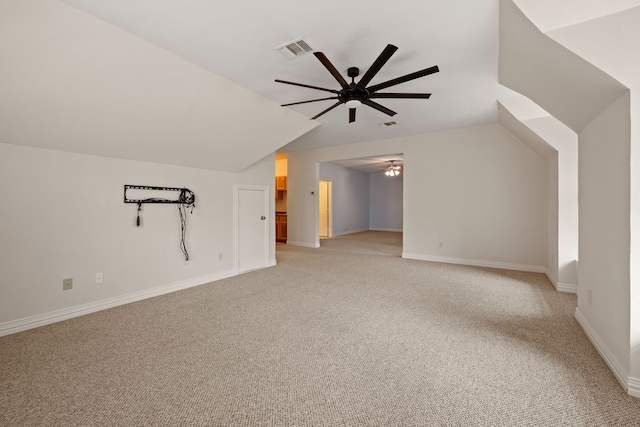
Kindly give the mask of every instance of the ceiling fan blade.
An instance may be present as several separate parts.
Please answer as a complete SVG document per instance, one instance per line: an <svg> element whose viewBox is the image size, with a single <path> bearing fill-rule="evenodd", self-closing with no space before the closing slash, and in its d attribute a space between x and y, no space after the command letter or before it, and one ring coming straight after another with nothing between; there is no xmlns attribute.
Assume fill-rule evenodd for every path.
<svg viewBox="0 0 640 427"><path fill-rule="evenodd" d="M392 116L398 113L385 107L369 99L363 101L363 103L386 114Z"/></svg>
<svg viewBox="0 0 640 427"><path fill-rule="evenodd" d="M285 104L280 105L282 106L288 106L301 104L314 102L328 100L334 99L338 99L338 97L326 97L328 98L323 98L310 100L298 102L291 103Z"/></svg>
<svg viewBox="0 0 640 427"><path fill-rule="evenodd" d="M342 102L338 102L324 110L320 113L310 119L312 120L316 119L329 111L342 104Z"/></svg>
<svg viewBox="0 0 640 427"><path fill-rule="evenodd" d="M368 97L373 98L385 98L406 99L429 99L431 95L430 93L373 93Z"/></svg>
<svg viewBox="0 0 640 427"><path fill-rule="evenodd" d="M310 85L292 82L276 79L275 82L287 84L304 87L319 90L326 91L337 94L339 91Z"/></svg>
<svg viewBox="0 0 640 427"><path fill-rule="evenodd" d="M434 66L429 68L412 73L372 86L366 89L371 93L392 86L410 81L431 74L438 72L439 70L438 66Z"/></svg>
<svg viewBox="0 0 640 427"><path fill-rule="evenodd" d="M394 45L388 44L384 50L374 62L361 79L357 84L357 87L364 88L380 70L386 63L395 52L398 48Z"/></svg>
<svg viewBox="0 0 640 427"><path fill-rule="evenodd" d="M349 111L349 123L355 122L356 118L356 109L354 108L350 108Z"/></svg>
<svg viewBox="0 0 640 427"><path fill-rule="evenodd" d="M343 88L347 88L348 84L344 78L328 59L322 52L314 52L314 54L333 76L339 83Z"/></svg>

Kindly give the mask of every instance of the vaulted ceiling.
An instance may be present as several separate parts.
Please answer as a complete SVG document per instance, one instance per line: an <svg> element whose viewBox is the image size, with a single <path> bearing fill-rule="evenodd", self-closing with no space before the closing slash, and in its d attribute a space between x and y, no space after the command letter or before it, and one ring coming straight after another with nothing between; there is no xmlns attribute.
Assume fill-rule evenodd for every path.
<svg viewBox="0 0 640 427"><path fill-rule="evenodd" d="M161 2L146 0L0 0L0 53L4 59L0 72L0 138L5 142L117 157L217 169L216 159L224 158L227 171L238 171L278 148L289 151L401 137L496 122L498 118L497 99L513 94L498 83L498 32L499 0L477 0L463 4L449 0L391 2L379 0L326 1L307 3L291 0L271 2L182 0ZM274 82L279 79L339 90L338 83L312 53L288 60L273 48L301 37L316 51L322 51L346 79L348 67L359 67L363 74L389 43L400 48L370 83L374 84L438 64L440 72L392 87L394 92L432 92L431 99L376 100L398 114L392 117L366 106L359 107L356 122L349 124L347 108L340 106L312 121L307 120L335 102L323 101L282 108L280 104L325 97L328 93ZM396 126L379 125L392 120Z"/></svg>
<svg viewBox="0 0 640 427"><path fill-rule="evenodd" d="M346 79L348 67L359 67L363 74L389 42L399 48L371 83L378 83L435 65L439 66L441 72L391 88L393 92L433 92L430 100L380 100L381 104L399 113L392 118L398 125L382 129L378 124L392 120L389 116L368 107L358 109L357 122L349 124L345 106L335 109L319 118L321 125L289 146L289 150L353 143L482 124L497 121L496 99L508 92L498 84L498 0L453 1L449 0L424 1L411 0L398 3L380 0L340 1L336 0L308 3L292 0L261 2L243 0L206 2L201 1L157 2L145 0L63 0L68 4L106 21L279 104L326 97L326 92L274 83L275 78L334 89L340 86L314 55L307 55L290 61L273 49L293 39L302 38L313 48L324 53ZM334 100L289 107L307 117L312 117L331 105Z"/></svg>

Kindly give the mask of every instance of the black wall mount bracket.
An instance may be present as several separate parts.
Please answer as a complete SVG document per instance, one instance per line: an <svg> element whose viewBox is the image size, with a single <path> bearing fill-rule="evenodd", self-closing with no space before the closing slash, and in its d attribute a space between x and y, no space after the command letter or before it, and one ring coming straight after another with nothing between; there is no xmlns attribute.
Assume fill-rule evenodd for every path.
<svg viewBox="0 0 640 427"><path fill-rule="evenodd" d="M195 194L187 188L151 186L131 185L124 185L124 203L133 203L138 205L137 211L136 226L140 228L141 222L140 216L142 204L152 203L177 204L180 217L181 235L180 248L187 262L189 259L189 255L187 250L185 241L186 235L186 210L190 207L192 213L195 206ZM177 198L170 199L157 197L139 198L128 198L127 194L127 190L152 191L150 192L161 191L179 192Z"/></svg>
<svg viewBox="0 0 640 427"><path fill-rule="evenodd" d="M134 203L138 204L145 203L167 203L193 205L195 201L195 197L193 192L186 188L152 186L131 185L124 185L124 203ZM131 199L127 197L127 189L138 190L168 191L179 192L178 198L176 199L153 198L137 199Z"/></svg>

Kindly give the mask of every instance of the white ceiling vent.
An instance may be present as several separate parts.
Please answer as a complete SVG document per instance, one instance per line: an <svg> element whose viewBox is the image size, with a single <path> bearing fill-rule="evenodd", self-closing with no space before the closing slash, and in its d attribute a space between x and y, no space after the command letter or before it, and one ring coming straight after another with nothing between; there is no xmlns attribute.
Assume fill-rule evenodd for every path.
<svg viewBox="0 0 640 427"><path fill-rule="evenodd" d="M278 51L284 55L288 59L293 59L304 55L313 51L313 47L310 47L308 43L301 39L293 40L275 48Z"/></svg>
<svg viewBox="0 0 640 427"><path fill-rule="evenodd" d="M379 124L380 127L386 127L390 126L397 125L397 122L393 121L388 121L390 122L384 122Z"/></svg>

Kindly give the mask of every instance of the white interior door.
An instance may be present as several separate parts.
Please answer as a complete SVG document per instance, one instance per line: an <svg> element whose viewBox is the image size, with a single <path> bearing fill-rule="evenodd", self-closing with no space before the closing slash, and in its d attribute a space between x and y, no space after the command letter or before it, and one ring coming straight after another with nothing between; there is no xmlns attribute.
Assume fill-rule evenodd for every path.
<svg viewBox="0 0 640 427"><path fill-rule="evenodd" d="M266 188L252 187L237 187L236 195L237 217L237 267L239 273L266 267L268 262L269 249L268 248L269 226L268 205L268 192Z"/></svg>
<svg viewBox="0 0 640 427"><path fill-rule="evenodd" d="M330 205L329 201L330 189L330 184L328 181L320 180L319 183L319 237L329 237L329 209Z"/></svg>

